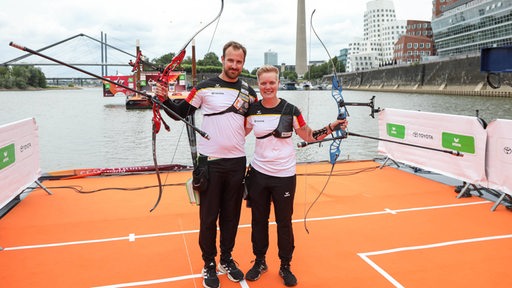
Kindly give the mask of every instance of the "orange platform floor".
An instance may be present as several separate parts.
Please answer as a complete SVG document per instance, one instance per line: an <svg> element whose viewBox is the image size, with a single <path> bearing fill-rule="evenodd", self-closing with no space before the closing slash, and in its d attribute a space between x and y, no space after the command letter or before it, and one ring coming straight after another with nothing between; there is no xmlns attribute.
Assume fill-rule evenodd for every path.
<svg viewBox="0 0 512 288"><path fill-rule="evenodd" d="M454 187L391 167L379 168L380 164L373 161L338 162L325 189L303 221L305 214L326 183L331 167L330 163L307 163L298 165L298 180L294 214L295 252L291 267L298 279L298 287L429 287L512 287L512 277L507 263L512 259L512 212L501 204L491 212L494 203L479 197L457 198ZM161 203L153 212L149 212L159 194L155 174L94 177L65 180L49 180L42 182L54 195L49 195L38 187L0 220L0 287L202 287L201 271L203 264L198 243L198 207L189 203L184 183L191 175L190 171L162 173L165 186ZM271 244L267 256L269 269L258 281L233 283L224 275L220 275L221 287L285 287L278 274L279 264L277 253L276 226L272 223L270 229ZM250 211L244 204L236 244L233 255L244 273L252 266Z"/></svg>

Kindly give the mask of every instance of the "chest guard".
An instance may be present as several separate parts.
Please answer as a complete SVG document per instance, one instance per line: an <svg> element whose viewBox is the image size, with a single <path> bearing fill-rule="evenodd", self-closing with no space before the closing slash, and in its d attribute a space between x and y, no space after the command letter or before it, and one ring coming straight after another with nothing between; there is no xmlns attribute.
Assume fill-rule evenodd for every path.
<svg viewBox="0 0 512 288"><path fill-rule="evenodd" d="M293 110L292 110L289 115L286 110L288 103L285 103L281 116L280 116L278 124L275 130L265 135L260 137L255 137L258 139L262 139L266 138L270 136L273 136L277 138L288 138L292 137L293 133Z"/></svg>
<svg viewBox="0 0 512 288"><path fill-rule="evenodd" d="M250 102L250 98L248 84L244 81L242 79L242 83L241 88L237 97L233 103L233 104L223 111L217 112L215 113L205 114L202 116L208 116L219 115L224 114L230 112L236 113L241 115L244 116L247 114L249 107Z"/></svg>

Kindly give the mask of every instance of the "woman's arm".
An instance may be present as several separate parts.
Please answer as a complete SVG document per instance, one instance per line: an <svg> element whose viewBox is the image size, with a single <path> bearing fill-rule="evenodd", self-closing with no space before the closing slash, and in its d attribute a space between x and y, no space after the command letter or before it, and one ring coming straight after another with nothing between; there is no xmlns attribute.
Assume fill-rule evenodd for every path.
<svg viewBox="0 0 512 288"><path fill-rule="evenodd" d="M313 131L308 125L304 125L304 126L300 128L295 130L296 132L304 141L311 142L324 139L328 135L339 129L345 130L348 124L348 120L336 120L333 122L328 124L328 125L321 129Z"/></svg>

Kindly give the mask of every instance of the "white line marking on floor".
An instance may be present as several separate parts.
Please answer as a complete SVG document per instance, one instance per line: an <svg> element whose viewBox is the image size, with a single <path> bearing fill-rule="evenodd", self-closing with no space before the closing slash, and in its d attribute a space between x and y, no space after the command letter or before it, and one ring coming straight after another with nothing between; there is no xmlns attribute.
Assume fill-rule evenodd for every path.
<svg viewBox="0 0 512 288"><path fill-rule="evenodd" d="M428 249L446 246L486 241L503 239L512 238L512 234L507 234L505 235L491 236L487 237L473 238L458 240L436 243L425 245L402 247L378 251L359 253L358 254L361 258L382 275L396 287L399 288L405 287L402 285L387 272L370 259L369 260L369 256L388 254L405 251Z"/></svg>
<svg viewBox="0 0 512 288"><path fill-rule="evenodd" d="M181 234L187 257L186 256L189 265L190 273L194 273L194 270L191 257L187 243L186 234ZM183 230L182 220L180 218L179 223L180 229ZM195 281L194 283L194 287L196 287Z"/></svg>
<svg viewBox="0 0 512 288"><path fill-rule="evenodd" d="M135 234L134 233L130 233L128 238L130 242L134 242L135 240Z"/></svg>
<svg viewBox="0 0 512 288"><path fill-rule="evenodd" d="M493 202L487 201L479 201L477 202L472 202L456 204L452 204L433 206L420 207L412 208L408 208L393 210L395 214L403 212L419 211L426 210L438 209L467 206L482 204L488 204ZM308 222L313 221L320 221L336 219L340 219L357 217L366 216L389 214L389 211L378 211L376 212L370 212L351 214L323 217L311 218L307 218ZM291 222L303 222L305 219L296 219Z"/></svg>
<svg viewBox="0 0 512 288"><path fill-rule="evenodd" d="M186 275L182 276L174 277L159 279L150 280L134 282L124 283L115 284L103 286L96 286L92 288L110 288L129 287L147 285L162 283L174 282L179 281L196 278L202 278L202 274L195 274L191 275Z"/></svg>
<svg viewBox="0 0 512 288"><path fill-rule="evenodd" d="M393 214L397 214L397 212L388 208L385 208L384 210L389 213Z"/></svg>
<svg viewBox="0 0 512 288"><path fill-rule="evenodd" d="M7 251L42 248L87 244L117 241L131 241L131 236L123 236L125 237L120 237L97 239L55 243L30 245L9 247L4 247L3 251ZM437 209L442 209L447 208L458 207L492 203L489 201L480 201L474 202L433 206L410 208L392 210L396 213ZM370 212L350 214L325 217L308 218L308 222L317 221L323 221L337 219L341 219L359 217L376 215L389 214L389 211L379 211L375 212ZM133 234L133 240L156 237L175 236L173 235L191 234L198 233L200 230L187 230L183 231L178 231L161 233L137 235ZM250 228L251 224L243 224L238 226L241 228ZM291 222L300 222L305 221L302 219L296 219ZM269 224L275 225L275 221Z"/></svg>

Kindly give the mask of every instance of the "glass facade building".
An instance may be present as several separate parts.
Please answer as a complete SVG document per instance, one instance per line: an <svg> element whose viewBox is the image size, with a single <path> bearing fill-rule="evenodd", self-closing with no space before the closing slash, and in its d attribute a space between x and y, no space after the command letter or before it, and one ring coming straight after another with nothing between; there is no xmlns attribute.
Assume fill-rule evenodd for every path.
<svg viewBox="0 0 512 288"><path fill-rule="evenodd" d="M264 64L267 65L271 65L275 66L278 65L278 54L275 52L268 50L270 51L265 52L264 55Z"/></svg>
<svg viewBox="0 0 512 288"><path fill-rule="evenodd" d="M431 23L437 55L441 56L464 55L478 54L482 48L510 46L512 43L512 0L461 0L450 5L444 6L441 14L433 18Z"/></svg>

